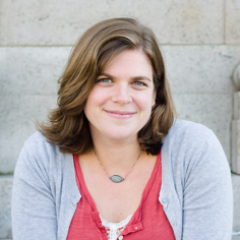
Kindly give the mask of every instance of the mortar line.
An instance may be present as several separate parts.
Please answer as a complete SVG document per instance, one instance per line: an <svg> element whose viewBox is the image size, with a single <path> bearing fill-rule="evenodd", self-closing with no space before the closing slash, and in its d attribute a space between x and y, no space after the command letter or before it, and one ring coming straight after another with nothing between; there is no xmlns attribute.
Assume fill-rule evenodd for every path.
<svg viewBox="0 0 240 240"><path fill-rule="evenodd" d="M160 43L159 46L160 47L165 46L180 47L178 46L187 47L195 47L205 47L210 46L208 47L221 46L239 47L240 47L240 43L234 43L230 44L222 43L218 43L200 44L173 44L163 43L165 44ZM66 48L71 47L69 48L75 47L72 45L0 45L0 48Z"/></svg>

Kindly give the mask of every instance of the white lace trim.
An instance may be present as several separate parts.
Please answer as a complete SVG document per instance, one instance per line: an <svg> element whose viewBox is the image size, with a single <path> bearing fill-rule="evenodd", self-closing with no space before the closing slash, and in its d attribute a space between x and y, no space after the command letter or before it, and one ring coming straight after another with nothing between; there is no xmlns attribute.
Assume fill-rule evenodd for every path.
<svg viewBox="0 0 240 240"><path fill-rule="evenodd" d="M117 240L118 237L125 228L128 223L130 220L132 216L131 214L130 216L129 216L125 219L118 223L111 223L105 220L100 216L102 223L103 226L107 229L109 229L109 231L107 231L108 235L108 240Z"/></svg>

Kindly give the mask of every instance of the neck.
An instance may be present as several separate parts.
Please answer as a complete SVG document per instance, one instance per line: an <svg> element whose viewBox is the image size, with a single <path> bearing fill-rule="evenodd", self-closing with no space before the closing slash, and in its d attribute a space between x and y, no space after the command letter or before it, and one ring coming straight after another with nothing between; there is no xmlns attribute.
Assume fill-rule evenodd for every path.
<svg viewBox="0 0 240 240"><path fill-rule="evenodd" d="M105 169L110 175L116 173L123 173L129 170L137 160L138 157L141 150L139 144L137 140L121 143L102 141L104 140L98 141L95 138L95 142L93 139L94 150L97 156L96 159L97 161L97 157Z"/></svg>

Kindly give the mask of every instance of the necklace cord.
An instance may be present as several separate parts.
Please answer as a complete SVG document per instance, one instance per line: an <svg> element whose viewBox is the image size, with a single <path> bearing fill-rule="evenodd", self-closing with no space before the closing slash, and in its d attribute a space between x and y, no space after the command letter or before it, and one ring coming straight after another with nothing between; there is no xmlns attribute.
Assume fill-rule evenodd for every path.
<svg viewBox="0 0 240 240"><path fill-rule="evenodd" d="M104 167L101 162L96 153L94 149L93 148L93 152L101 166L108 177L112 182L117 183L124 181L129 174L132 170L136 164L142 154L142 150L140 151L136 160L132 166L130 170L125 176L124 178L119 175L116 174L115 176L115 174L111 176L109 175Z"/></svg>

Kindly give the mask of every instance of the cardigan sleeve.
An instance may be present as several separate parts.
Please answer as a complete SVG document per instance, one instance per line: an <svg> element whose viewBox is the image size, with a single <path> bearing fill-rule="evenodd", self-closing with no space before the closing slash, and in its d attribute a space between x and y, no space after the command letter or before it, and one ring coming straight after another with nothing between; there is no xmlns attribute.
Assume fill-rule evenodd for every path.
<svg viewBox="0 0 240 240"><path fill-rule="evenodd" d="M47 155L39 156L36 152L36 146L30 145L32 146L24 146L19 156L14 174L12 197L12 218L13 240L24 240L41 239L52 240L57 239L57 221L56 210L53 192L48 179L48 170L44 163L43 159Z"/></svg>
<svg viewBox="0 0 240 240"><path fill-rule="evenodd" d="M209 130L205 143L197 149L193 150L188 162L186 164L184 168L185 174L184 178L183 199L183 210L182 240L230 240L231 238L232 227L233 203L231 177L229 166L224 152L220 143L213 133Z"/></svg>

